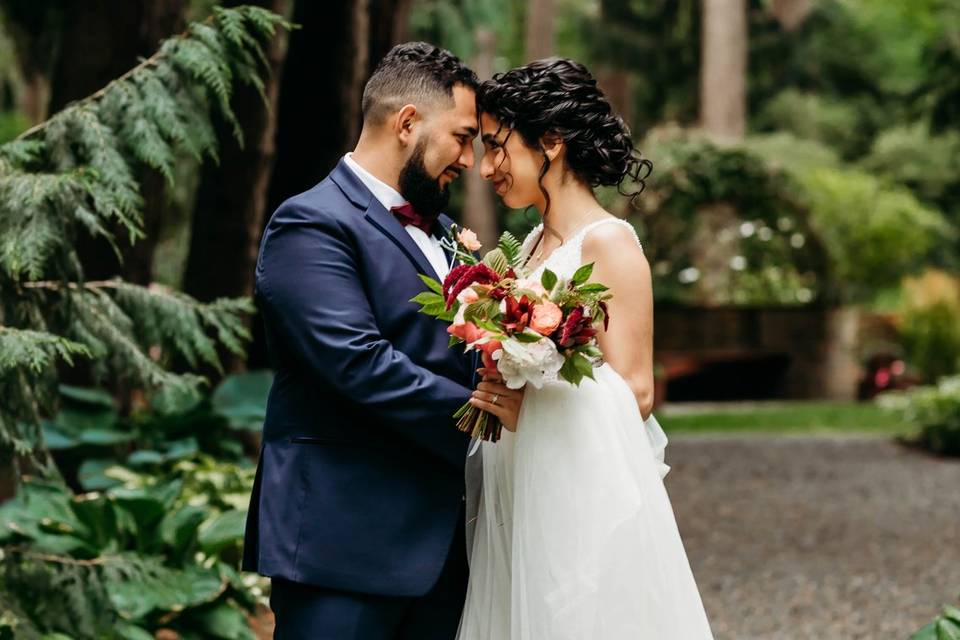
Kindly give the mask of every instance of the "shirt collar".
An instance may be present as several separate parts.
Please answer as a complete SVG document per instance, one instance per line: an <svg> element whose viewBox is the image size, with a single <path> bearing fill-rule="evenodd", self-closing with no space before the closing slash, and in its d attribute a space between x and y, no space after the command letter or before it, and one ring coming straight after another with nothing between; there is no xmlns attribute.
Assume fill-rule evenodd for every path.
<svg viewBox="0 0 960 640"><path fill-rule="evenodd" d="M378 201L382 204L385 209L389 210L393 207L405 204L407 201L398 191L375 176L365 169L352 158L352 153L348 153L344 156L344 160L347 165L357 176L371 192Z"/></svg>

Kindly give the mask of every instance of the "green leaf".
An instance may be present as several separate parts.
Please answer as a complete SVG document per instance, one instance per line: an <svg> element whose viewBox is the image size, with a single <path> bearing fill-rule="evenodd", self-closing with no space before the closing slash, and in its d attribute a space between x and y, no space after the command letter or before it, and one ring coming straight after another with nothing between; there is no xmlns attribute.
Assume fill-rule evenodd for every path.
<svg viewBox="0 0 960 640"><path fill-rule="evenodd" d="M940 618L936 623L938 636L940 640L960 640L960 625L953 621L947 618Z"/></svg>
<svg viewBox="0 0 960 640"><path fill-rule="evenodd" d="M504 231L500 236L497 247L504 255L511 266L516 269L520 267L520 261L522 250L522 243L508 231Z"/></svg>
<svg viewBox="0 0 960 640"><path fill-rule="evenodd" d="M104 446L114 445L133 441L137 435L133 433L104 428L92 429L81 431L79 440L85 444Z"/></svg>
<svg viewBox="0 0 960 640"><path fill-rule="evenodd" d="M544 339L544 336L529 329L525 329L523 332L514 334L513 338L522 343L534 343Z"/></svg>
<svg viewBox="0 0 960 640"><path fill-rule="evenodd" d="M207 637L228 640L254 640L255 636L252 631L244 613L227 602L222 602L193 616L197 621L196 626L205 633Z"/></svg>
<svg viewBox="0 0 960 640"><path fill-rule="evenodd" d="M580 267L574 274L571 280L574 285L580 285L586 282L592 274L594 263L590 263Z"/></svg>
<svg viewBox="0 0 960 640"><path fill-rule="evenodd" d="M84 461L81 465L77 473L78 480L83 488L88 491L95 491L102 490L122 484L119 480L109 477L105 472L110 468L116 465L117 461L111 458L103 458L99 459L89 459Z"/></svg>
<svg viewBox="0 0 960 640"><path fill-rule="evenodd" d="M154 640L154 635L142 627L126 622L120 622L115 625L115 630L119 636L125 640Z"/></svg>
<svg viewBox="0 0 960 640"><path fill-rule="evenodd" d="M433 292L428 291L419 293L409 300L412 302L417 303L425 306L440 303L444 305L445 301L441 295Z"/></svg>
<svg viewBox="0 0 960 640"><path fill-rule="evenodd" d="M593 379L594 375L594 368L591 362L578 353L574 353L571 358L576 369L585 377Z"/></svg>
<svg viewBox="0 0 960 640"><path fill-rule="evenodd" d="M562 366L559 372L561 378L574 385L579 385L584 375L578 370L572 356L566 357Z"/></svg>
<svg viewBox="0 0 960 640"><path fill-rule="evenodd" d="M578 291L582 293L590 293L603 292L609 290L609 287L599 283L588 283L582 285L578 287Z"/></svg>
<svg viewBox="0 0 960 640"><path fill-rule="evenodd" d="M557 275L549 269L545 268L541 277L541 284L547 292L552 291L554 287L557 283L558 279Z"/></svg>
<svg viewBox="0 0 960 640"><path fill-rule="evenodd" d="M198 537L198 541L202 549L210 555L215 555L226 547L241 543L244 533L247 515L245 511L231 510L219 514L202 525Z"/></svg>
<svg viewBox="0 0 960 640"><path fill-rule="evenodd" d="M442 284L436 280L431 277L424 274L417 274L420 278L432 292L442 296Z"/></svg>
<svg viewBox="0 0 960 640"><path fill-rule="evenodd" d="M211 397L211 403L214 413L225 418L232 429L259 432L265 419L267 399L275 374L270 370L256 370L229 376L218 386Z"/></svg>
<svg viewBox="0 0 960 640"><path fill-rule="evenodd" d="M122 616L130 620L141 618L153 610L168 611L176 611L210 602L216 599L225 587L225 583L217 572L192 565L183 570L172 569L153 562L142 572L138 572L137 580L118 580L110 581L105 584L110 602Z"/></svg>
<svg viewBox="0 0 960 640"><path fill-rule="evenodd" d="M938 638L935 621L925 626L914 634L910 636L910 640L938 640Z"/></svg>

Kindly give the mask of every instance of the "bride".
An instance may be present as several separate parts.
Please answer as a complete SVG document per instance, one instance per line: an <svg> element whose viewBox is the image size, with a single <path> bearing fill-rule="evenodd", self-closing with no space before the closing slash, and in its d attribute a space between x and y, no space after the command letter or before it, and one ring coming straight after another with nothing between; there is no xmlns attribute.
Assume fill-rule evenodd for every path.
<svg viewBox="0 0 960 640"><path fill-rule="evenodd" d="M544 220L527 237L523 246L531 276L538 279L545 267L567 278L582 264L595 263L592 279L610 287L609 328L598 336L605 362L577 387L562 382L518 391L508 390L493 370L482 369L485 377L470 402L508 419L520 402L516 424L507 424L500 442L481 444L482 480L468 477L468 483L480 483L477 513L468 515L474 530L467 598L458 633L459 640L702 640L713 638L662 479L669 469L664 463L665 435L653 415L652 290L650 269L632 226L604 211L593 194L593 186L621 184L628 177L639 184L650 165L635 152L625 124L613 112L588 71L577 62L557 58L538 61L499 75L482 84L477 97L484 148L481 171L507 206L519 209L534 206Z"/></svg>

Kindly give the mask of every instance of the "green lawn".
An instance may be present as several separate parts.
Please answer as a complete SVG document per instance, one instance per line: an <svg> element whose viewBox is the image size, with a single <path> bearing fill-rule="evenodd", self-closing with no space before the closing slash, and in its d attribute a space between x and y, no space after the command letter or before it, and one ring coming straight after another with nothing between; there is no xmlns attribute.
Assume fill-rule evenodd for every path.
<svg viewBox="0 0 960 640"><path fill-rule="evenodd" d="M714 403L702 406L681 404L672 406L668 403L653 412L667 433L732 433L737 432L799 434L846 433L911 434L911 427L898 416L883 411L871 402L792 401L780 402L731 403L729 409Z"/></svg>

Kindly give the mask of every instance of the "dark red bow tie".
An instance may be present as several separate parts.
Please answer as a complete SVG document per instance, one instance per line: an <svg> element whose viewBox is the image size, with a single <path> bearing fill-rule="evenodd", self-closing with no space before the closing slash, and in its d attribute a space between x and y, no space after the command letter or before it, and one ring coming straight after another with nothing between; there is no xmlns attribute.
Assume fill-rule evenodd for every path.
<svg viewBox="0 0 960 640"><path fill-rule="evenodd" d="M393 214L404 226L409 225L413 225L421 229L429 236L432 231L437 219L437 215L431 217L423 216L416 212L410 203L404 203L403 205L395 206L390 209Z"/></svg>

